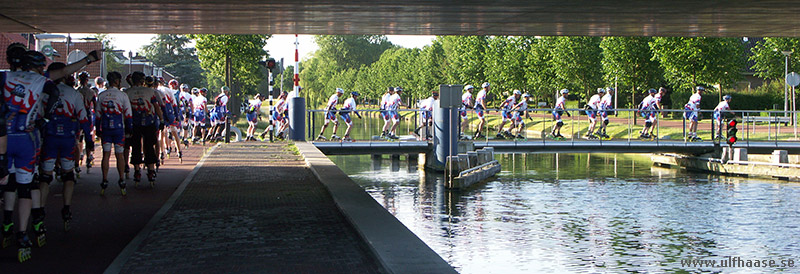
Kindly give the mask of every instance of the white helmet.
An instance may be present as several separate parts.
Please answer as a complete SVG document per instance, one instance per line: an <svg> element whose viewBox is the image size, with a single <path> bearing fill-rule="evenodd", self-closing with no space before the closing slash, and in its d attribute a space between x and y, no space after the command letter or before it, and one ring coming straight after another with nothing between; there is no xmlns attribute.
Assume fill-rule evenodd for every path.
<svg viewBox="0 0 800 274"><path fill-rule="evenodd" d="M567 89L564 89L560 90L561 95L562 94L565 94L569 93L569 90Z"/></svg>
<svg viewBox="0 0 800 274"><path fill-rule="evenodd" d="M597 93L604 93L607 91L603 88L598 88L597 91Z"/></svg>
<svg viewBox="0 0 800 274"><path fill-rule="evenodd" d="M527 98L531 97L530 94L526 93L525 93L521 96Z"/></svg>
<svg viewBox="0 0 800 274"><path fill-rule="evenodd" d="M515 95L521 95L522 93L520 90L516 89L513 91L514 96Z"/></svg>
<svg viewBox="0 0 800 274"><path fill-rule="evenodd" d="M339 93L344 93L344 90L340 88L336 88L336 92Z"/></svg>
<svg viewBox="0 0 800 274"><path fill-rule="evenodd" d="M467 90L474 89L474 86L470 85L466 85L464 88L464 90Z"/></svg>
<svg viewBox="0 0 800 274"><path fill-rule="evenodd" d="M485 88L490 86L491 85L487 82L485 82L482 84L482 88Z"/></svg>

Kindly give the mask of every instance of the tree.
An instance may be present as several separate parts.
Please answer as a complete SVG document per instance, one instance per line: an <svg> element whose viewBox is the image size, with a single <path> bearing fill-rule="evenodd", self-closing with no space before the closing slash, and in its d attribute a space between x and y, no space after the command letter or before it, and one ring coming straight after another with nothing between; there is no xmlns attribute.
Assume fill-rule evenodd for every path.
<svg viewBox="0 0 800 274"><path fill-rule="evenodd" d="M106 72L115 71L122 73L126 72L125 65L120 63L115 60L117 59L113 57L115 48L112 43L113 42L113 38L107 34L96 34L95 37L102 43L104 52L103 53L103 58L106 64ZM105 78L107 75L100 75Z"/></svg>
<svg viewBox="0 0 800 274"><path fill-rule="evenodd" d="M658 61L665 72L665 79L675 87L680 87L682 91L689 92L696 86L701 84L705 85L718 84L729 86L742 77L741 72L744 67L744 48L740 39L734 38L720 38L698 37L691 38L677 37L656 37L650 43L653 54L653 59Z"/></svg>
<svg viewBox="0 0 800 274"><path fill-rule="evenodd" d="M201 67L205 70L204 74L211 90L217 90L225 84L225 68L226 56L231 58L231 68L232 93L237 96L257 94L260 83L266 80L266 69L257 63L269 55L264 49L271 35L225 35L192 35L188 37L195 40Z"/></svg>
<svg viewBox="0 0 800 274"><path fill-rule="evenodd" d="M445 59L444 68L446 77L445 80L450 84L479 84L485 81L484 68L485 70L484 56L487 45L487 36L439 36L435 39L440 41L445 54Z"/></svg>
<svg viewBox="0 0 800 274"><path fill-rule="evenodd" d="M370 80L368 67L379 59L385 50L395 47L382 35L322 35L314 37L319 49L310 58L304 61L300 76L303 93L310 105L316 105L324 103L336 87L349 88L370 88L359 91L366 94L377 93L375 83L365 83L363 79Z"/></svg>
<svg viewBox="0 0 800 274"><path fill-rule="evenodd" d="M159 34L151 40L150 44L143 46L141 50L146 58L163 67L175 76L179 78L180 82L188 84L191 86L205 86L206 82L203 73L198 56L195 53L195 49L185 46L190 43L190 39L187 35L165 34Z"/></svg>
<svg viewBox="0 0 800 274"><path fill-rule="evenodd" d="M326 61L328 65L331 65L334 71L339 71L347 69L357 69L363 65L369 65L378 60L382 53L386 50L395 46L389 42L385 36L381 35L318 35L313 38L320 49L313 55Z"/></svg>
<svg viewBox="0 0 800 274"><path fill-rule="evenodd" d="M525 78L527 62L526 58L527 54L530 50L529 45L523 37L496 36L488 39L483 65L484 69L485 81L489 82L492 86L491 94L504 94L515 89L519 89L528 92L532 91L529 86ZM477 88L481 83L475 82Z"/></svg>
<svg viewBox="0 0 800 274"><path fill-rule="evenodd" d="M558 83L562 86L568 87L572 90L583 90L587 100L595 89L602 86L602 73L601 64L602 52L599 45L601 37L582 37L556 37L552 52L552 61Z"/></svg>
<svg viewBox="0 0 800 274"><path fill-rule="evenodd" d="M552 49L556 41L557 37L523 37L523 41L529 49L526 53L525 78L528 86L533 94L538 98L555 103L556 96L556 92L561 89L567 87L558 84L556 72L552 61L553 57Z"/></svg>
<svg viewBox="0 0 800 274"><path fill-rule="evenodd" d="M632 98L628 105L630 107L637 103L634 97L635 94L640 94L645 90L656 87L660 83L663 72L660 68L658 62L654 61L652 52L649 43L653 39L649 37L604 37L600 44L602 51L602 64L606 82L612 84L615 80L622 87L618 95L621 99L628 98ZM621 90L626 89L631 92L629 96L623 96Z"/></svg>
<svg viewBox="0 0 800 274"><path fill-rule="evenodd" d="M786 68L786 58L781 51L793 51L788 60L788 71L800 71L800 38L786 37L768 37L758 41L753 49L749 59L754 62L753 67L756 76L768 79L783 79Z"/></svg>

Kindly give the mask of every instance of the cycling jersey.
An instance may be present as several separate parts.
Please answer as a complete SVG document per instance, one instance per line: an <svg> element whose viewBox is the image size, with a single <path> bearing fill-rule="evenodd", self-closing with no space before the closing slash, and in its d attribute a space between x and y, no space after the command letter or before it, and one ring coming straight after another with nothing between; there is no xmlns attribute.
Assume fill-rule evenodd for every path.
<svg viewBox="0 0 800 274"><path fill-rule="evenodd" d="M82 129L86 132L90 132L91 128L84 105L84 99L82 95L78 93L75 89L63 83L57 85L59 92L58 100L52 118L45 126L45 136L69 137L74 140L78 135L79 130Z"/></svg>
<svg viewBox="0 0 800 274"><path fill-rule="evenodd" d="M163 100L160 95L160 92L154 89L145 87L138 86L127 89L127 91L130 102L132 115L132 119L134 127L141 126L147 126L158 125L159 119L155 108L159 108L163 104Z"/></svg>

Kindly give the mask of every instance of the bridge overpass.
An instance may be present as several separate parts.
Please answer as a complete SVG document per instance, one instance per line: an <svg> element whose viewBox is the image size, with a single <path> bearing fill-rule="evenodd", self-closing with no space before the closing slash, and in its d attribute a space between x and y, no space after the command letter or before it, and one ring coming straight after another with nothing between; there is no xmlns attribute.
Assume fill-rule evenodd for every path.
<svg viewBox="0 0 800 274"><path fill-rule="evenodd" d="M492 147L499 153L630 153L680 153L697 155L714 151L714 143L710 141L700 142L665 141L612 140L604 141L586 140L564 141L535 140L533 141L481 141L472 142L477 150L486 147ZM324 153L328 155L386 154L401 154L428 153L432 151L433 147L432 143L423 141L406 141L388 142L384 141L362 142L338 142L314 141L313 144ZM770 154L777 149L787 150L792 154L800 153L800 142L793 142L783 141L777 142L760 141L756 142L739 142L733 148L747 148L749 153L758 154Z"/></svg>
<svg viewBox="0 0 800 274"><path fill-rule="evenodd" d="M390 34L437 35L560 35L615 36L722 36L731 37L800 36L800 7L796 1L784 0L757 1L729 0L698 1L694 0L609 1L583 0L482 0L460 1L430 0L393 0L375 1L353 0L174 0L170 1L136 0L103 1L97 0L71 0L68 5L55 1L30 0L26 1L1 1L0 6L0 32L43 33L50 32L121 33L276 34Z"/></svg>

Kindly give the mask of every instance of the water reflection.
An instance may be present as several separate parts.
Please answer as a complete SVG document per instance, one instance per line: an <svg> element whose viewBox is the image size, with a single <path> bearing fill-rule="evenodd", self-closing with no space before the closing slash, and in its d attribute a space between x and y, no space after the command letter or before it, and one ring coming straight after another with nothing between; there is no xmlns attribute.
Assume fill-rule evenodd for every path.
<svg viewBox="0 0 800 274"><path fill-rule="evenodd" d="M699 270L681 268L680 259L732 256L755 259L799 259L800 247L795 237L800 231L800 184L692 173L652 166L647 157L619 154L512 154L499 156L504 169L496 178L474 188L458 191L443 189L443 175L417 171L415 163L400 160L395 163L408 168L396 168L388 156L377 162L367 156L340 156L331 158L382 205L462 273L601 272L666 272ZM731 269L745 273L781 270L780 269L744 269Z"/></svg>

